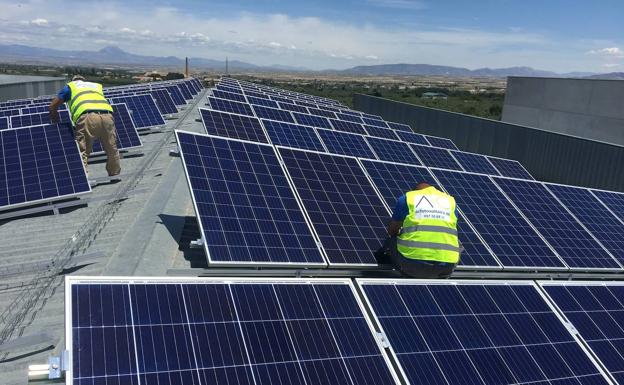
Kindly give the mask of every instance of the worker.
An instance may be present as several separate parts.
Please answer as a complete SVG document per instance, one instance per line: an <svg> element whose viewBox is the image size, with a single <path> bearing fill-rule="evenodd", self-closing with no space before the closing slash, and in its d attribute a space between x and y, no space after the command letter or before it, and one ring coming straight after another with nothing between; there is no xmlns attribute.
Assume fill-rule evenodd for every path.
<svg viewBox="0 0 624 385"><path fill-rule="evenodd" d="M452 273L460 258L460 247L456 226L457 222L455 198L426 183L419 183L414 189L401 196L397 201L395 209L387 229L389 237L375 254L379 263L391 263L405 275L414 278L448 278Z"/></svg>
<svg viewBox="0 0 624 385"><path fill-rule="evenodd" d="M85 169L88 173L87 161L92 151L94 139L98 139L107 157L106 169L110 177L120 174L120 158L116 140L116 130L113 117L113 109L104 96L102 84L89 82L81 75L75 75L72 79L58 94L52 101L49 107L50 120L54 123L59 122L58 109L63 103L67 103L71 119L75 129L75 138L78 143Z"/></svg>

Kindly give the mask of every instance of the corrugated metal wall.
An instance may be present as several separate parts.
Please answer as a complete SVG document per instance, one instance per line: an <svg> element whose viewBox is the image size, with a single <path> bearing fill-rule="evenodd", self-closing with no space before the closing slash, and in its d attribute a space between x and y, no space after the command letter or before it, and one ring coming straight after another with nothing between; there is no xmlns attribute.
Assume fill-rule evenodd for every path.
<svg viewBox="0 0 624 385"><path fill-rule="evenodd" d="M539 180L618 191L624 192L624 147L545 131L533 128L480 118L388 100L371 96L358 94L354 96L354 109L381 116L386 120L409 124L418 132L449 138L462 150L518 160Z"/></svg>
<svg viewBox="0 0 624 385"><path fill-rule="evenodd" d="M49 95L56 94L67 82L62 79L60 80L50 80L19 83L4 84L0 84L0 101L4 101L16 99L33 98L44 95Z"/></svg>

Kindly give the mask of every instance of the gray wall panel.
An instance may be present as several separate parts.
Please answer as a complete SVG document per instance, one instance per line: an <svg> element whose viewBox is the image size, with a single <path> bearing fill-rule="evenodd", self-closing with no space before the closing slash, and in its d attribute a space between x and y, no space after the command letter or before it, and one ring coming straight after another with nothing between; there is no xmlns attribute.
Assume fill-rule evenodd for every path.
<svg viewBox="0 0 624 385"><path fill-rule="evenodd" d="M355 109L382 116L386 120L409 124L418 132L449 138L462 150L511 159L519 161L539 180L619 191L624 191L624 147L546 131L529 127L485 119L413 105L360 94L354 96Z"/></svg>

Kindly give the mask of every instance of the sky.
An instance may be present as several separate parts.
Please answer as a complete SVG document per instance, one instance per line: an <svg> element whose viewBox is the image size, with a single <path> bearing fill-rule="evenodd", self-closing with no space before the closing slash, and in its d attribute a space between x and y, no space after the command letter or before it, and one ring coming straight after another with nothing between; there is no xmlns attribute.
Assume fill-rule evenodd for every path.
<svg viewBox="0 0 624 385"><path fill-rule="evenodd" d="M117 2L18 0L0 0L0 44L18 44L67 50L95 50L108 46L117 46L131 53L160 56L197 57L222 60L226 57L259 65L285 65L316 70L349 68L354 66L399 63L421 63L471 68L525 66L558 72L607 72L624 71L624 2L620 0L473 0L469 1L447 0L287 0L151 1Z"/></svg>

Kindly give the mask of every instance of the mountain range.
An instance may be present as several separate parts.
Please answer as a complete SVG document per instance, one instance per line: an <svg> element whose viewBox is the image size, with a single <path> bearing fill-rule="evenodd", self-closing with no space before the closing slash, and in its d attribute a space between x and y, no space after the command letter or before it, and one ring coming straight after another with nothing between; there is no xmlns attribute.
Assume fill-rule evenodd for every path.
<svg viewBox="0 0 624 385"><path fill-rule="evenodd" d="M518 76L551 77L588 77L622 79L624 74L598 74L581 72L565 73L558 73L536 69L530 67L486 68L471 70L467 68L425 64L390 64L363 66L358 66L343 70L312 71L302 67L294 67L281 65L261 66L241 61L231 60L229 64L230 71L269 72L315 72L323 74L334 74L364 76L442 76L465 77L495 77ZM0 44L0 61L5 62L25 64L46 64L87 66L91 65L145 68L154 67L173 69L181 69L184 65L184 59L173 56L148 56L132 54L114 46L109 46L96 51L70 51L11 44ZM223 71L225 67L225 61L192 57L188 59L193 69L214 70Z"/></svg>

